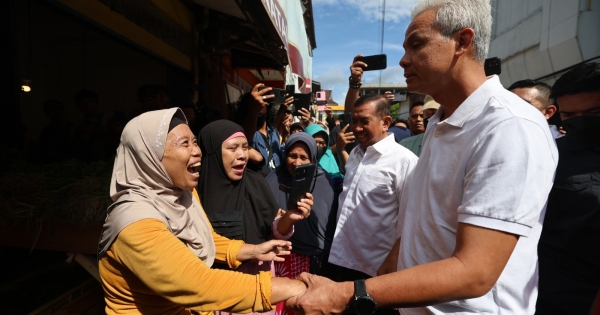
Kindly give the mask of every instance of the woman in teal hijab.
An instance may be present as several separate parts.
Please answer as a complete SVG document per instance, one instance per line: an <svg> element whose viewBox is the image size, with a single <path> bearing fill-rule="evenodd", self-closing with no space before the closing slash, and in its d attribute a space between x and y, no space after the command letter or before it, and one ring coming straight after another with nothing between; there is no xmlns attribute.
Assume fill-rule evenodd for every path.
<svg viewBox="0 0 600 315"><path fill-rule="evenodd" d="M332 152L329 147L329 136L326 131L323 127L317 124L310 124L305 130L308 134L312 136L317 142L317 155L318 165L333 178L334 183L343 180L343 175L340 171L335 158Z"/></svg>

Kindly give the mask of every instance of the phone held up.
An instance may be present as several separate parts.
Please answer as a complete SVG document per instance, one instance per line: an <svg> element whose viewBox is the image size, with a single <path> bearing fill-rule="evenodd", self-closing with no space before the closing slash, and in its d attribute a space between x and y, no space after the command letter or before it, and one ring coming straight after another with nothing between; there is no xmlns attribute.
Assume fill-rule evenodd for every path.
<svg viewBox="0 0 600 315"><path fill-rule="evenodd" d="M352 130L351 122L352 116L351 118L351 113L345 113L341 116L340 123L340 128L342 129L347 125L349 125L347 129L346 128L346 132L351 132Z"/></svg>
<svg viewBox="0 0 600 315"><path fill-rule="evenodd" d="M385 54L378 54L380 55L375 55L358 57L356 61L361 61L367 64L367 67L363 67L363 71L382 70L387 68L387 55Z"/></svg>
<svg viewBox="0 0 600 315"><path fill-rule="evenodd" d="M275 95L275 97L267 100L270 104L284 104L285 102L287 93L286 89L272 88L272 90L268 93L264 95L268 95L270 94ZM267 86L262 86L258 88L259 91L265 88L267 88Z"/></svg>
<svg viewBox="0 0 600 315"><path fill-rule="evenodd" d="M484 61L484 67L485 75L488 76L495 75L499 75L501 72L501 59L498 57L491 57L493 58L489 58Z"/></svg>
<svg viewBox="0 0 600 315"><path fill-rule="evenodd" d="M305 194L311 192L311 187L315 173L316 167L314 164L304 164L296 167L294 173L291 187L289 190L289 195L287 205L288 210L293 209L297 209L297 203L303 198L307 195Z"/></svg>

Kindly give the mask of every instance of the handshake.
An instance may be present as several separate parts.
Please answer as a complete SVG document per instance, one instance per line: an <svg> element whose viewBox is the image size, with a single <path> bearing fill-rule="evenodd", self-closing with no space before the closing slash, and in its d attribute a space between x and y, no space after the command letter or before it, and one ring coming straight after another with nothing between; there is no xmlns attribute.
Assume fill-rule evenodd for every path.
<svg viewBox="0 0 600 315"><path fill-rule="evenodd" d="M279 294L285 292L288 296L281 299L285 301L286 307L300 314L340 314L346 310L347 306L351 305L351 301L354 296L354 284L351 282L346 282L338 283L323 277L306 273L302 273L298 278L290 283L288 279L280 278L273 278L273 284L271 301L276 301L280 299ZM362 313L359 315L371 315ZM286 283L279 283L285 281Z"/></svg>

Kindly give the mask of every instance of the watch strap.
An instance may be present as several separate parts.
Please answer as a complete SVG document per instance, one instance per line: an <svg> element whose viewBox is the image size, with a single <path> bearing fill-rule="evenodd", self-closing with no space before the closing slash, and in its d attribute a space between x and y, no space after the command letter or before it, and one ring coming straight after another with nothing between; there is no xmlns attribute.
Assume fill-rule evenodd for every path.
<svg viewBox="0 0 600 315"><path fill-rule="evenodd" d="M361 280L356 280L354 281L355 297L367 296L368 294L366 290L365 280L363 279L359 279Z"/></svg>

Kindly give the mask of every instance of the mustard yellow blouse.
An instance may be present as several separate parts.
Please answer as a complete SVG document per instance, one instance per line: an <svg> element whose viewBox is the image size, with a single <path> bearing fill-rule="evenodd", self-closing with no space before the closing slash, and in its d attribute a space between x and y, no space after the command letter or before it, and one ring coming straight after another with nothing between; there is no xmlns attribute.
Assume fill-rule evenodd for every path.
<svg viewBox="0 0 600 315"><path fill-rule="evenodd" d="M258 312L267 312L275 307L270 304L271 292L271 272L262 272L258 275L251 275L225 270L211 269L188 249L183 243L170 232L162 221L154 219L145 219L132 224L122 230L112 246L100 260L99 269L105 296L107 314L190 314L194 312L207 314L219 310L237 313ZM212 231L216 247L216 262L226 263L232 268L236 268L242 263L235 259L244 242L225 238Z"/></svg>

